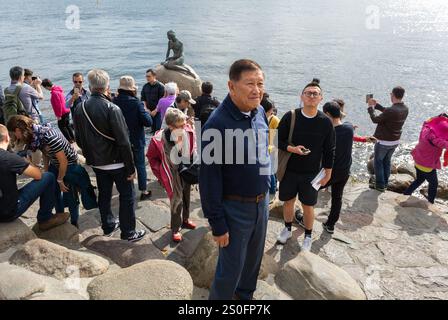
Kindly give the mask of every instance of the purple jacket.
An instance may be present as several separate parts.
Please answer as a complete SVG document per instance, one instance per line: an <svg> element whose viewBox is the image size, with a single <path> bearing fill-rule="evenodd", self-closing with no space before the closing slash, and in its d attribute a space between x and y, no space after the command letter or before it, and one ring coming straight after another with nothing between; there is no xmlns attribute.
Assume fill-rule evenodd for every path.
<svg viewBox="0 0 448 320"><path fill-rule="evenodd" d="M448 149L448 140L443 139L438 137L430 127L425 123L421 131L418 143L411 153L416 163L422 166L431 168L436 169L441 169L441 163L440 159L443 149ZM445 154L446 156L448 151L446 151Z"/></svg>
<svg viewBox="0 0 448 320"><path fill-rule="evenodd" d="M166 97L160 99L156 108L159 113L160 111L161 116L161 120L163 121L165 114L168 108L174 104L176 97L175 95L170 95Z"/></svg>

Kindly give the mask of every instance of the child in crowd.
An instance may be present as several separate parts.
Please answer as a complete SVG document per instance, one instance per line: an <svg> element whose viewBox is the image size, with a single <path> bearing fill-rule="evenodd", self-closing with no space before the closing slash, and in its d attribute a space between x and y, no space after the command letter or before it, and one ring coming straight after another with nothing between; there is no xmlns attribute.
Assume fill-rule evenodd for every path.
<svg viewBox="0 0 448 320"><path fill-rule="evenodd" d="M441 163L440 159L443 149L445 149L443 166L448 166L448 114L441 114L441 115L431 118L424 122L423 126L420 133L419 141L411 153L415 163L416 173L417 175L415 180L404 192L405 195L411 195L425 180L429 182L428 190L428 194L427 198L430 203L434 203L437 192L438 184L437 169L441 169Z"/></svg>

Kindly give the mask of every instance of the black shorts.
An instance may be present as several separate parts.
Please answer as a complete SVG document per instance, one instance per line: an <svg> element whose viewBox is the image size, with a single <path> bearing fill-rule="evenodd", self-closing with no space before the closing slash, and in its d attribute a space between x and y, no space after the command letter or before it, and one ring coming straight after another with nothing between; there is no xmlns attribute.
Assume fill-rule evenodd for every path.
<svg viewBox="0 0 448 320"><path fill-rule="evenodd" d="M282 180L279 187L279 199L282 201L287 201L292 199L298 195L298 198L301 203L308 206L314 206L317 202L318 195L318 191L313 188L311 182L317 174L300 174L289 171L286 171Z"/></svg>

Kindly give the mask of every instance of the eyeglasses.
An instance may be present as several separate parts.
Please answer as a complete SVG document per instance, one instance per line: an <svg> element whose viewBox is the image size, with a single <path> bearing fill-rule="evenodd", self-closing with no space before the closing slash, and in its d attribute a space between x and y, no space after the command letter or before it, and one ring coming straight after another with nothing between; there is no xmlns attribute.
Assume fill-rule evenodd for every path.
<svg viewBox="0 0 448 320"><path fill-rule="evenodd" d="M73 83L77 83L80 84L84 82L82 81L73 81Z"/></svg>
<svg viewBox="0 0 448 320"><path fill-rule="evenodd" d="M309 91L302 93L307 97L311 98L311 97L315 98L320 96L322 94L319 92L314 92Z"/></svg>

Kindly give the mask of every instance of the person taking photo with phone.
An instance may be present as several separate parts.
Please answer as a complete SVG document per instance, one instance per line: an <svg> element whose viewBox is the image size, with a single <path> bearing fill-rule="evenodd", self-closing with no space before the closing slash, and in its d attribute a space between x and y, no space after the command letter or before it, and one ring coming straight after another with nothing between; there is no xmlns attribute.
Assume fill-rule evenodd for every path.
<svg viewBox="0 0 448 320"><path fill-rule="evenodd" d="M368 98L368 112L373 123L377 124L374 137L378 140L374 148L374 161L375 183L369 186L383 193L387 189L390 173L392 155L399 144L402 132L402 128L408 115L408 107L402 101L406 90L397 85L390 94L392 106L388 108L383 107L373 98ZM375 110L381 111L379 115L375 114Z"/></svg>

